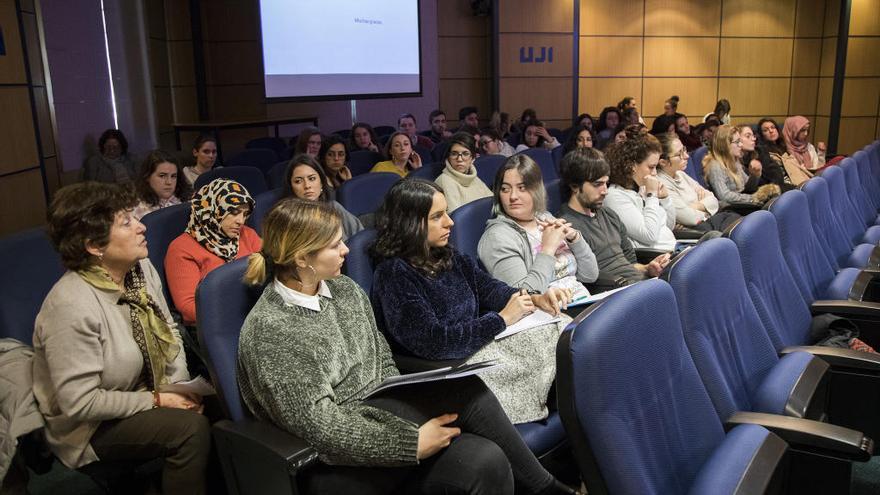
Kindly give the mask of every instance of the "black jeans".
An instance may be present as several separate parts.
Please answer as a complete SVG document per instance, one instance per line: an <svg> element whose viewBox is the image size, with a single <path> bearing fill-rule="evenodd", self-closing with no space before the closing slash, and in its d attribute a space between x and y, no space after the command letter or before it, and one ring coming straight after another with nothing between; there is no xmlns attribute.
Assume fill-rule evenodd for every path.
<svg viewBox="0 0 880 495"><path fill-rule="evenodd" d="M366 401L369 405L386 410L420 425L432 418L447 413L456 413L460 415L453 425L461 428L463 434L452 441L449 447L414 466L388 468L343 466L332 466L320 463L303 472L300 478L300 486L306 494L343 493L374 494L401 493L449 493L492 494L527 493L541 493L551 489L555 479L541 465L528 448L501 408L494 395L478 377L468 377L460 379L434 382L394 388Z"/></svg>

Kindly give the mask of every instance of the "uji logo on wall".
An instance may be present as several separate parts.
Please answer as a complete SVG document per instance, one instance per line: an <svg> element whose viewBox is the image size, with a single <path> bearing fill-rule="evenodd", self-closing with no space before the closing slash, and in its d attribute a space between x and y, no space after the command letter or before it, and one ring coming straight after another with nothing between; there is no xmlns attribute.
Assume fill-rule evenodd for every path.
<svg viewBox="0 0 880 495"><path fill-rule="evenodd" d="M553 47L534 47L530 46L528 47L520 47L519 52L519 61L521 64L530 63L553 63Z"/></svg>

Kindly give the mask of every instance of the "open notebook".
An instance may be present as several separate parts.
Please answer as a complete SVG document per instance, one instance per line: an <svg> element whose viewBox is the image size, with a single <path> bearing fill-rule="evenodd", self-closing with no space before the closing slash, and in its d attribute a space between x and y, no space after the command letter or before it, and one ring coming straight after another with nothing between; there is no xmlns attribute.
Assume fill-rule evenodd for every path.
<svg viewBox="0 0 880 495"><path fill-rule="evenodd" d="M481 361L483 362L467 364L462 364L452 367L445 367L427 371L396 376L387 378L365 396L365 399L385 390L400 386L434 381L455 379L478 374L501 365L494 360Z"/></svg>

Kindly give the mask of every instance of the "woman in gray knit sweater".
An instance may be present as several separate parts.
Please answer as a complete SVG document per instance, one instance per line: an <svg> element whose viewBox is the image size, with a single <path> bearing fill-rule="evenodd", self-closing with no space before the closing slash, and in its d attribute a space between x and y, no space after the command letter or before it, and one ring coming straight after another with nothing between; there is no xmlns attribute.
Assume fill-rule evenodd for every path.
<svg viewBox="0 0 880 495"><path fill-rule="evenodd" d="M239 380L243 399L254 415L305 438L319 453L320 463L303 473L302 487L307 492L407 493L443 491L458 493L513 493L514 489L523 493L572 493L539 464L504 414L498 402L477 377L395 388L364 401L364 396L384 379L398 374L386 342L377 329L368 298L352 280L339 274L348 249L343 241L339 213L328 204L288 198L278 203L264 219L264 250L251 256L245 281L254 285L266 283L265 291L243 324L239 345Z"/></svg>

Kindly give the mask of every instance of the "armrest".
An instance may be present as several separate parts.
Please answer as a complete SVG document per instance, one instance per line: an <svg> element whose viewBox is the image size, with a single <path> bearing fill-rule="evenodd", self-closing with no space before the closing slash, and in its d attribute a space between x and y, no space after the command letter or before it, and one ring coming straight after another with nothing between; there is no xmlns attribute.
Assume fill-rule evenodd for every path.
<svg viewBox="0 0 880 495"><path fill-rule="evenodd" d="M867 265L863 271L867 271L872 272L876 274L876 270L880 267L880 246L874 246L869 257Z"/></svg>
<svg viewBox="0 0 880 495"><path fill-rule="evenodd" d="M849 317L880 321L880 303L848 300L816 300L811 305L810 310L813 315L828 313L832 313L842 317Z"/></svg>
<svg viewBox="0 0 880 495"><path fill-rule="evenodd" d="M762 209L762 205L760 204L745 202L735 202L733 203L728 203L725 207L721 208L721 211L728 211L736 213L744 216L755 211Z"/></svg>
<svg viewBox="0 0 880 495"><path fill-rule="evenodd" d="M844 368L855 369L864 372L874 372L880 374L880 355L850 349L818 346L790 346L783 349L779 352L780 356L794 352L801 351L809 353L821 359L831 366L832 370Z"/></svg>
<svg viewBox="0 0 880 495"><path fill-rule="evenodd" d="M249 419L244 421L234 422L227 420L221 420L214 425L214 433L218 440L218 444L228 444L235 455L242 459L264 459L268 457L273 461L280 461L287 465L290 473L307 465L317 459L317 452L304 440L267 422Z"/></svg>
<svg viewBox="0 0 880 495"><path fill-rule="evenodd" d="M706 232L701 231L685 227L681 227L673 230L674 237L677 239L700 239Z"/></svg>
<svg viewBox="0 0 880 495"><path fill-rule="evenodd" d="M595 294L603 292L628 285L628 281L623 277L615 277L610 275L606 272L600 271L598 278L593 283L584 283L585 287L589 290L591 294Z"/></svg>
<svg viewBox="0 0 880 495"><path fill-rule="evenodd" d="M635 248L635 252L638 263L644 264L648 264L656 257L667 253L668 251L661 250L649 248Z"/></svg>
<svg viewBox="0 0 880 495"><path fill-rule="evenodd" d="M746 412L736 412L725 423L725 429L729 430L739 424L755 424L766 428L783 439L793 448L807 452L847 460L864 462L870 460L873 453L874 444L873 440L867 437L861 432L847 428L811 420L762 413Z"/></svg>
<svg viewBox="0 0 880 495"><path fill-rule="evenodd" d="M468 358L448 360L429 360L407 355L397 354L393 354L392 357L398 369L403 373L414 373L432 370L448 366L454 367L465 362Z"/></svg>

